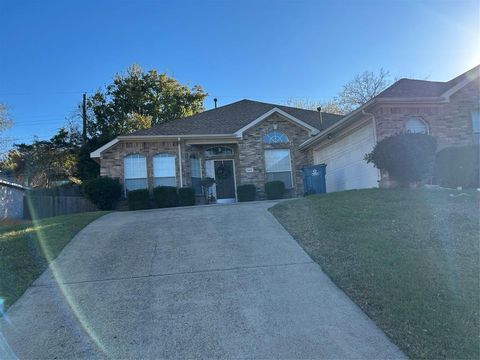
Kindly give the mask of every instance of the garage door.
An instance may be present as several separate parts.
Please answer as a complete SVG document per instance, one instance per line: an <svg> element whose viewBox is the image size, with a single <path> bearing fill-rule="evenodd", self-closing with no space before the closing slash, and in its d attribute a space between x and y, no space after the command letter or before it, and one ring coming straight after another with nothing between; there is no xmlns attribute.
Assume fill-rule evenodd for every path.
<svg viewBox="0 0 480 360"><path fill-rule="evenodd" d="M378 170L371 164L367 164L364 159L365 154L371 152L375 144L373 127L371 123L368 124L356 130L345 137L341 137L336 141L323 148L314 151L314 163L319 164L323 163L327 164L326 171L326 188L327 192L331 192L344 190L377 187L378 185Z"/></svg>

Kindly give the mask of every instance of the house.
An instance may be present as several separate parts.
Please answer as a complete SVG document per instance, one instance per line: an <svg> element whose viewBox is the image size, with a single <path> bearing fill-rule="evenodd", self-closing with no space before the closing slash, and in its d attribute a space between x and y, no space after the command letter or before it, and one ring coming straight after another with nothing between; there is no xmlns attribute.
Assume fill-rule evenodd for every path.
<svg viewBox="0 0 480 360"><path fill-rule="evenodd" d="M300 145L300 149L308 153L312 152L313 164L327 164L326 187L328 192L360 188L368 188L380 185L388 186L389 182L388 176L364 161L364 155L372 150L376 143L384 138L401 132L426 133L437 138L438 150L446 147L478 144L480 132L479 107L480 100L480 65L446 82L441 82L407 79L400 79L371 100L321 132Z"/></svg>
<svg viewBox="0 0 480 360"><path fill-rule="evenodd" d="M101 175L120 179L126 190L145 188L151 189L159 185L182 186L193 186L197 194L201 194L202 190L200 182L203 177L213 177L216 181L213 191L218 202L230 202L236 200L236 186L243 184L255 184L260 199L264 196L264 185L266 181L281 180L286 184L287 196L298 196L303 194L302 166L311 164L312 160L306 152L300 150L299 146L311 137L320 133L322 128L329 127L343 116L248 100L242 100L237 102L154 127L116 138L91 154L91 158L98 159L101 165Z"/></svg>
<svg viewBox="0 0 480 360"><path fill-rule="evenodd" d="M143 188L151 189L160 185L195 187L197 195L202 193L201 179L205 177L215 178L214 195L220 203L235 201L237 185L255 184L259 198L264 198L264 185L267 181L280 180L285 183L288 197L304 195L302 169L306 165L326 163L327 192L358 188L377 187L386 176L364 161L364 155L372 150L376 142L388 136L404 131L428 133L438 138L440 148L448 146L466 145L478 140L479 66L447 82L441 82L401 79L364 105L347 115L343 116L248 100L243 100L171 122L118 137L91 153L91 157L100 163L102 176L118 178L126 191Z"/></svg>
<svg viewBox="0 0 480 360"><path fill-rule="evenodd" d="M4 179L0 178L0 220L11 219L23 219L24 213L23 201L25 190L28 190L24 186L14 183Z"/></svg>

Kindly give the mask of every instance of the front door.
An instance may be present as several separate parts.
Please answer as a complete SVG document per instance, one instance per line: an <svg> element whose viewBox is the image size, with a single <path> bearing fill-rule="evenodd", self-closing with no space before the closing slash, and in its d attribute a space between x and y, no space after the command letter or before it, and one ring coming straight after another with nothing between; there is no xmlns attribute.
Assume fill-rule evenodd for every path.
<svg viewBox="0 0 480 360"><path fill-rule="evenodd" d="M235 199L235 190L234 169L233 160L215 160L214 163L215 178L216 184L216 195L218 200L227 199Z"/></svg>

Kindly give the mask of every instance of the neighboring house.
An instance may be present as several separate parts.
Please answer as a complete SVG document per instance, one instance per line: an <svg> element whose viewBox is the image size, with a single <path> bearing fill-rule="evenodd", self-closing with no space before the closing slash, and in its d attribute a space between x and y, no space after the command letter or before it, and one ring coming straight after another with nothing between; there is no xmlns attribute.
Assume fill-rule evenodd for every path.
<svg viewBox="0 0 480 360"><path fill-rule="evenodd" d="M386 137L403 132L416 132L427 133L437 138L439 150L446 147L478 144L480 133L479 107L480 101L480 67L478 66L447 82L440 82L406 79L399 80L370 101L346 116L300 146L303 151L312 152L314 164L327 164L326 187L329 192L351 189L376 187L380 181L388 187L388 176L364 161L364 155L372 150L376 143Z"/></svg>
<svg viewBox="0 0 480 360"><path fill-rule="evenodd" d="M271 180L280 180L285 183L289 196L298 196L304 194L302 172L302 166L313 163L308 153L298 150L301 144L327 127L340 120L343 116L247 100L243 100L231 104L120 137L108 143L91 154L101 165L101 175L120 179L126 190L145 188L151 189L157 185L192 186L199 195L202 191L200 183L202 176L215 178L214 195L220 202L236 201L236 186L243 184L253 184L257 187L259 198L264 198L264 183Z"/></svg>
<svg viewBox="0 0 480 360"><path fill-rule="evenodd" d="M0 220L11 219L23 219L24 216L23 199L26 188L21 185L10 182L6 180L0 179Z"/></svg>
<svg viewBox="0 0 480 360"><path fill-rule="evenodd" d="M91 153L91 157L100 163L102 176L118 178L126 191L141 188L151 189L157 185L193 186L198 194L202 192L200 181L205 177L215 178L214 196L222 203L236 200L236 186L243 184L255 184L260 199L264 197L264 185L267 181L282 180L288 189L288 196L299 196L304 194L302 172L302 166L325 163L327 188L328 192L348 189L378 187L383 175L371 165L364 162L364 156L373 149L377 141L394 134L407 131L428 133L438 138L439 148L472 144L479 139L479 66L447 82L437 82L401 79L366 104L345 116L336 115L266 103L244 100L117 138Z"/></svg>

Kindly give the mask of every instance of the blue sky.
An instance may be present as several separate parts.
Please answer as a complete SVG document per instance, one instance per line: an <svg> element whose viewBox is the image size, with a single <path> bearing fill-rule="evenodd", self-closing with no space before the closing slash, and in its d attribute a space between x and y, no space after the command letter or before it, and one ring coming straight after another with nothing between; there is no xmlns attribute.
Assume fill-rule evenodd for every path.
<svg viewBox="0 0 480 360"><path fill-rule="evenodd" d="M480 62L479 0L421 1L406 0L334 1L239 1L84 0L80 1L52 0L0 0L0 102L8 104L15 126L5 134L19 142L29 142L33 137L48 138L71 116L80 101L83 92L91 93L107 84L115 73L123 71L134 62L148 70L152 68L167 72L183 83L202 85L210 95L205 104L208 109L213 106L213 97L218 97L220 105L246 98L282 104L290 97L325 100L335 95L355 74L368 70L375 71L382 67L396 77L412 77L442 81L450 79Z"/></svg>

